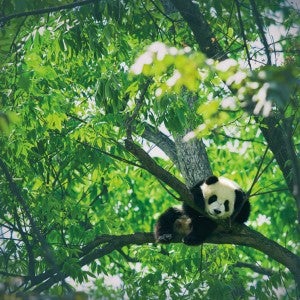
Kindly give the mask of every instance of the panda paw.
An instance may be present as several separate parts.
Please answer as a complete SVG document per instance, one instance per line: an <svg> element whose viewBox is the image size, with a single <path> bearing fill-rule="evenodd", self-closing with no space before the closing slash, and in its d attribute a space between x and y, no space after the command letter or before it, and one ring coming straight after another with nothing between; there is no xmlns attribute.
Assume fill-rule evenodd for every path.
<svg viewBox="0 0 300 300"><path fill-rule="evenodd" d="M173 239L173 235L171 234L164 234L160 236L157 239L158 242L161 243L168 244L166 243L171 243L172 239Z"/></svg>
<svg viewBox="0 0 300 300"><path fill-rule="evenodd" d="M203 243L203 240L196 236L190 235L189 235L185 237L184 238L183 240L184 244L188 245L193 246L199 245Z"/></svg>

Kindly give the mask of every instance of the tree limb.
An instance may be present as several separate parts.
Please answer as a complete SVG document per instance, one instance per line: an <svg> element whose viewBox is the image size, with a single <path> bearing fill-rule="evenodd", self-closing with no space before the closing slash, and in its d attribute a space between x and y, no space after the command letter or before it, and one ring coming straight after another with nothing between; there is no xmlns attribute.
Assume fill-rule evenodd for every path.
<svg viewBox="0 0 300 300"><path fill-rule="evenodd" d="M79 260L79 265L82 267L89 264L97 259L109 254L114 251L126 246L134 244L136 245L140 245L148 243L152 243L155 241L153 233L135 233L133 234L123 235L119 236L113 235L106 235L97 238L98 242L103 242L107 241L106 245L100 248L96 247L87 253L84 251ZM42 283L38 286L35 285L30 287L34 293L40 293L48 289L56 283L63 279L67 278L70 274L56 274L51 270L47 272L48 276L46 280L44 279ZM82 248L87 250L86 246ZM32 287L36 286L35 288Z"/></svg>
<svg viewBox="0 0 300 300"><path fill-rule="evenodd" d="M180 13L185 21L187 22L193 33L196 41L200 47L201 51L211 58L222 60L227 58L226 54L221 47L217 40L213 34L209 25L200 11L198 5L194 1L188 0L183 1L181 0L171 0L172 3Z"/></svg>
<svg viewBox="0 0 300 300"><path fill-rule="evenodd" d="M12 19L23 17L38 15L54 12L67 9L71 9L77 7L89 4L95 2L95 0L81 0L83 1L79 1L73 2L69 4L58 6L50 7L31 11L21 12L2 17L0 19L0 27L4 25L7 22Z"/></svg>
<svg viewBox="0 0 300 300"><path fill-rule="evenodd" d="M242 262L238 262L234 264L230 267L243 268L248 268L255 272L263 275L272 276L274 273L274 271L270 269L264 268L260 266L253 264Z"/></svg>
<svg viewBox="0 0 300 300"><path fill-rule="evenodd" d="M250 3L252 11L254 17L259 31L259 35L262 43L264 45L264 49L267 57L267 64L270 65L271 65L271 57L269 49L269 46L264 32L263 25L260 14L257 7L255 0L249 0Z"/></svg>
<svg viewBox="0 0 300 300"><path fill-rule="evenodd" d="M270 149L274 155L279 167L282 172L287 185L290 192L294 197L296 201L297 208L298 214L298 222L300 225L300 163L298 158L294 147L291 133L291 129L288 125L285 119L273 116L262 119L262 124L260 128L267 142ZM290 160L292 167L288 162Z"/></svg>
<svg viewBox="0 0 300 300"><path fill-rule="evenodd" d="M300 282L300 258L282 246L244 225L233 225L231 233L215 233L207 239L205 243L218 244L233 244L251 247L263 252L273 259L287 267L294 275L298 283ZM133 234L119 235L106 235L100 236L90 243L81 249L79 260L79 265L82 267L89 264L95 260L109 254L115 250L118 250L125 246L136 245L141 245L151 243L155 243L154 234L151 232L146 233L138 232ZM39 293L49 288L54 284L60 281L61 277L52 271L47 273L47 278L43 277L43 282L39 285L34 285L33 291ZM63 278L67 278L70 274L63 274ZM102 247L98 247L102 244L106 245Z"/></svg>
<svg viewBox="0 0 300 300"><path fill-rule="evenodd" d="M0 158L0 167L2 170L8 182L10 190L17 201L24 211L25 214L32 227L33 232L41 246L43 253L44 251L44 256L49 265L52 266L56 270L59 275L61 274L60 270L57 265L55 258L55 257L51 248L42 234L31 214L28 206L24 198L23 197L19 188L14 181L12 176L9 171L4 161Z"/></svg>
<svg viewBox="0 0 300 300"><path fill-rule="evenodd" d="M182 182L170 173L160 166L151 158L149 154L136 144L132 140L126 139L125 144L126 149L136 157L142 164L143 168L176 191L181 197L185 202L193 204L193 199L192 195L184 183Z"/></svg>
<svg viewBox="0 0 300 300"><path fill-rule="evenodd" d="M177 154L175 148L175 143L167 136L157 129L151 125L147 123L145 123L145 129L142 135L142 137L159 147L173 162L176 165L178 165L178 159Z"/></svg>

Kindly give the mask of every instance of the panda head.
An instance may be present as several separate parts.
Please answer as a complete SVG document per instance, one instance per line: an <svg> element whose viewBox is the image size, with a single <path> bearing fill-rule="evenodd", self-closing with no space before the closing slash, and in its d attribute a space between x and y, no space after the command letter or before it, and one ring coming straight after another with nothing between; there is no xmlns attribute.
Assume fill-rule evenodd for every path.
<svg viewBox="0 0 300 300"><path fill-rule="evenodd" d="M210 176L200 187L201 188L205 204L205 210L207 214L211 217L215 219L222 219L229 218L233 214L235 206L235 202L237 197L237 191L240 191L241 189L238 184L231 180L223 177Z"/></svg>

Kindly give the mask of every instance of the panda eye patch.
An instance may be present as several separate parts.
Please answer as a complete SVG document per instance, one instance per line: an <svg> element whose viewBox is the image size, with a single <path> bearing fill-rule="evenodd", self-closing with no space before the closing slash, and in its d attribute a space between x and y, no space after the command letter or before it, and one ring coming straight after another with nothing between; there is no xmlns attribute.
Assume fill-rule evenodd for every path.
<svg viewBox="0 0 300 300"><path fill-rule="evenodd" d="M226 200L224 203L225 211L228 212L229 210L229 200Z"/></svg>
<svg viewBox="0 0 300 300"><path fill-rule="evenodd" d="M209 196L208 203L209 205L215 202L216 200L217 202L217 197L218 196L214 195L210 197Z"/></svg>

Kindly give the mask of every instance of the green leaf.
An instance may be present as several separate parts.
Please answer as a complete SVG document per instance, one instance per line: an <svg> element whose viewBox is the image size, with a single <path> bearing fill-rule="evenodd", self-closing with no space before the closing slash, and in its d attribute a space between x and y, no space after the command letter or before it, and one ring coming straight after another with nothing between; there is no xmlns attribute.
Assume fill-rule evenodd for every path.
<svg viewBox="0 0 300 300"><path fill-rule="evenodd" d="M227 33L227 34L229 38L233 38L234 33L234 29L231 27L229 27Z"/></svg>
<svg viewBox="0 0 300 300"><path fill-rule="evenodd" d="M203 104L197 109L197 113L201 115L205 118L207 119L211 117L213 115L217 113L219 106L219 100L213 100L211 101Z"/></svg>

